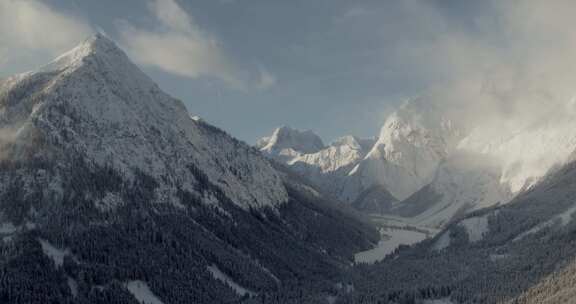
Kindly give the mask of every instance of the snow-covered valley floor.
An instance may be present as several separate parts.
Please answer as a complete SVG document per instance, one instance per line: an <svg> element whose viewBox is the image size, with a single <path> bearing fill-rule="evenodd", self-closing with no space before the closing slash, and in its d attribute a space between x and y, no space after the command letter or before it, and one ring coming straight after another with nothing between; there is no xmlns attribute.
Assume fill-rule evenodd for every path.
<svg viewBox="0 0 576 304"><path fill-rule="evenodd" d="M388 217L377 215L373 215L371 218L378 228L380 232L380 240L376 246L369 250L359 252L354 255L354 260L358 263L366 263L371 264L383 260L385 257L393 252L401 245L411 245L417 243L435 235L439 231L426 227L424 227L408 223L400 218L394 217Z"/></svg>
<svg viewBox="0 0 576 304"><path fill-rule="evenodd" d="M429 228L407 223L400 218L394 217L386 217L377 215L373 215L371 218L374 223L379 227L381 238L376 247L366 251L359 252L355 254L355 262L372 264L382 260L397 249L401 245L411 245L433 236L439 231Z"/></svg>

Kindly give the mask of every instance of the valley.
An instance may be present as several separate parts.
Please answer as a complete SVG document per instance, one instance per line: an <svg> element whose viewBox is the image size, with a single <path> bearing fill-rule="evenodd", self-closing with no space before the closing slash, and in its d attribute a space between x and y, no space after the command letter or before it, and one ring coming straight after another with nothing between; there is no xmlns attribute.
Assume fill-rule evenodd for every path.
<svg viewBox="0 0 576 304"><path fill-rule="evenodd" d="M15 304L557 304L573 302L576 265L576 108L571 77L562 73L568 52L533 58L509 58L508 42L515 37L520 50L539 50L531 38L539 35L538 44L570 40L531 28L529 39L516 37L524 21L544 20L543 24L571 18L546 18L546 4L526 7L515 16L503 18L460 18L457 35L446 19L464 7L410 1L399 5L370 3L389 19L400 18L387 9L416 11L417 18L405 16L384 26L400 35L416 35L393 50L385 43L348 50L370 30L357 24L374 19L372 9L352 10L349 3L249 4L242 10L236 1L205 2L166 0L146 0L143 7L127 2L113 7L132 17L107 15L108 31L69 13L88 4L78 2L68 11L59 6L66 2L0 0L0 67L34 64L48 56L55 58L43 65L0 79L0 303ZM203 29L217 15L238 25L219 28L219 36ZM499 39L487 39L482 26L490 26L499 19L506 29ZM427 61L452 68L442 73L424 68ZM301 28L307 39L274 33ZM416 41L441 44L433 48L434 58ZM459 39L474 32L473 50ZM396 67L394 58L411 54L409 62ZM69 41L86 33L90 36L69 49ZM360 76L341 72L357 66L364 67ZM226 49L218 36L234 42L236 48ZM188 10L219 12L192 17ZM353 39L341 45L332 40L335 36ZM275 19L262 12L281 8ZM278 77L267 68L284 66ZM354 62L341 62L338 57L346 53ZM337 18L332 6L348 12ZM509 11L494 3L487 10ZM306 16L308 6L322 9ZM254 48L279 44L271 51ZM242 55L243 60L231 60L231 53ZM572 27L560 24L553 32ZM103 12L84 10L86 16ZM431 32L415 34L432 25ZM535 66L519 68L521 61ZM58 28L48 35L43 28ZM315 23L319 32L307 29ZM48 44L39 51L33 45ZM387 62L385 69L374 62ZM327 49L312 49L324 43Z"/></svg>

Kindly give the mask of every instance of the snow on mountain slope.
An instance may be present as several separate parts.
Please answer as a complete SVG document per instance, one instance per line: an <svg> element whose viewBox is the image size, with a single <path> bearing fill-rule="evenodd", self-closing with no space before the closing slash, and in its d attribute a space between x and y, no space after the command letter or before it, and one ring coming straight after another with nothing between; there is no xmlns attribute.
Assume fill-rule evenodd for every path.
<svg viewBox="0 0 576 304"><path fill-rule="evenodd" d="M343 190L348 180L348 175L357 163L363 159L375 141L371 139L363 139L352 136L345 136L337 139L325 148L318 136L308 131L301 131L290 129L286 127L282 127L275 130L272 136L260 140L257 146L264 153L270 157L288 165L292 170L308 179L325 192L344 201L349 201L355 198L345 196ZM290 136L281 134L289 133Z"/></svg>
<svg viewBox="0 0 576 304"><path fill-rule="evenodd" d="M475 210L492 206L501 203L506 203L513 197L507 186L501 184L499 180L501 169L498 162L484 155L459 152L454 154L440 165L431 183L417 192L401 203L397 207L392 213L408 218L411 222L434 227L441 227L449 222L452 218Z"/></svg>
<svg viewBox="0 0 576 304"><path fill-rule="evenodd" d="M319 169L319 172L324 174L337 171L342 168L348 167L362 159L365 154L364 147L359 142L359 140L351 136L347 136L339 139L325 148L315 153L304 153L296 156L287 163L290 165L296 167L300 164L310 165Z"/></svg>
<svg viewBox="0 0 576 304"><path fill-rule="evenodd" d="M155 295L154 295L146 283L141 281L130 281L125 284L126 288L134 297L140 304L165 304Z"/></svg>
<svg viewBox="0 0 576 304"><path fill-rule="evenodd" d="M119 303L132 303L136 300L170 303L205 303L242 301L231 282L260 295L292 301L294 297L313 303L317 292L334 283L352 261L354 252L365 250L377 240L377 232L355 216L334 208L332 203L303 182L278 168L257 150L233 138L219 129L189 115L182 103L164 93L132 63L114 43L98 34L38 71L17 75L0 82L0 277L4 278L0 297L6 303L73 303L80 299L86 303L101 303L114 298ZM213 265L228 277L228 281L215 277L208 267ZM297 296L290 292L303 285L308 288Z"/></svg>
<svg viewBox="0 0 576 304"><path fill-rule="evenodd" d="M532 186L555 167L561 166L572 159L572 155L576 149L576 123L573 118L574 112L567 110L564 117L556 117L549 121L545 121L532 125L514 128L510 131L504 131L512 128L507 125L494 125L492 130L474 130L458 144L458 150L473 151L488 155L500 161L503 167L500 182L509 186L512 193L517 193ZM505 134L504 139L501 134Z"/></svg>
<svg viewBox="0 0 576 304"><path fill-rule="evenodd" d="M408 292L435 285L440 291L443 286L451 286L451 291L446 295L455 303L571 303L570 298L574 285L574 271L573 262L576 257L576 249L574 212L576 205L576 163L572 162L549 174L529 190L519 193L509 204L476 211L452 222L434 238L422 242L382 261L373 268L359 267L358 272L366 275L355 285L359 296L365 298L368 294L376 298L403 290Z"/></svg>
<svg viewBox="0 0 576 304"><path fill-rule="evenodd" d="M360 252L355 255L355 263L363 263L372 264L382 260L387 256L392 253L401 245L410 245L421 241L427 238L426 234L416 230L404 229L396 227L394 228L389 227L385 228L380 228L381 239L375 248L366 251Z"/></svg>
<svg viewBox="0 0 576 304"><path fill-rule="evenodd" d="M414 99L406 102L394 113L387 119L374 146L365 158L350 175L358 180L349 190L353 196L374 185L383 185L396 199L403 200L427 184L431 181L441 161L446 158L453 146L459 134L457 129L450 120L442 116L441 111L424 99Z"/></svg>
<svg viewBox="0 0 576 304"><path fill-rule="evenodd" d="M576 124L573 119L573 110L567 108L564 114L551 120L523 125L513 121L504 121L478 126L457 142L438 167L430 183L401 203L394 213L408 217L410 222L437 227L445 225L453 218L481 208L507 203L516 195L530 188L556 168L572 160L576 145Z"/></svg>
<svg viewBox="0 0 576 304"><path fill-rule="evenodd" d="M289 148L273 150L267 143L271 142L267 137L259 145L262 151L267 152L277 159L287 164L327 192L334 194L341 200L359 206L369 206L364 211L371 212L383 211L390 204L405 199L432 181L440 164L450 153L460 136L460 130L436 107L424 99L413 99L406 102L386 120L376 141L362 140L349 136L338 140L326 148L316 153L301 153ZM368 198L370 202L361 202L361 198Z"/></svg>
<svg viewBox="0 0 576 304"><path fill-rule="evenodd" d="M168 185L175 183L183 184L184 190L195 192L194 186L199 178L193 171L202 171L210 182L220 187L232 201L243 208L267 206L277 206L287 200L287 193L278 174L256 152L221 132L211 132L211 127L203 122L191 119L186 109L182 103L164 93L143 73L139 70L115 44L102 35L96 35L38 71L15 76L6 80L0 89L0 127L11 135L16 147L26 144L37 132L69 150L81 151L97 164L105 164L133 176L136 170L165 181L155 193L157 203L177 202L175 190ZM214 197L202 197L205 203L217 203L218 199ZM19 104L12 104L12 100L20 100Z"/></svg>
<svg viewBox="0 0 576 304"><path fill-rule="evenodd" d="M474 130L460 141L448 159L440 165L434 179L430 184L403 202L398 212L421 224L439 227L449 222L452 218L479 209L509 202L514 196L530 188L538 182L547 174L573 159L573 154L576 149L576 123L568 117L557 117L554 122L543 123L519 128L511 136L505 135L509 126L494 125L492 130Z"/></svg>
<svg viewBox="0 0 576 304"><path fill-rule="evenodd" d="M284 126L276 129L270 137L266 137L259 140L256 146L263 151L272 155L281 155L284 150L291 150L298 153L314 153L319 151L325 147L320 137L309 130L303 131L293 129L289 127Z"/></svg>
<svg viewBox="0 0 576 304"><path fill-rule="evenodd" d="M474 125L453 114L458 112L439 107L432 98L409 99L387 118L375 143L360 145L360 140L349 137L340 141L345 145L333 144L316 153L301 153L288 148L276 153L283 156L277 159L287 164L325 190L358 209L370 213L391 214L406 218L407 223L440 228L455 218L478 209L509 202L514 196L536 184L543 176L573 159L576 148L576 122L573 118L576 113L573 106L567 106L562 115L546 120L535 120L523 123L511 118L495 119L493 123Z"/></svg>
<svg viewBox="0 0 576 304"><path fill-rule="evenodd" d="M484 235L486 235L489 231L488 216L479 216L477 217L470 217L465 219L461 221L460 225L465 228L466 232L468 236L468 241L474 243L472 242L477 242L483 239Z"/></svg>

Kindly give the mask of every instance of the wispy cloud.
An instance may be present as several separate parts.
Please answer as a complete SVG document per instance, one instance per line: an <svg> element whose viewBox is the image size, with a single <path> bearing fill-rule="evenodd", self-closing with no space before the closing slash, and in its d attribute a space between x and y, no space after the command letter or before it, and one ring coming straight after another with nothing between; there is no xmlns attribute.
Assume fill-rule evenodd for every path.
<svg viewBox="0 0 576 304"><path fill-rule="evenodd" d="M255 84L246 77L225 53L221 42L213 35L201 28L185 10L175 0L151 0L148 4L148 8L155 17L156 25L149 29L140 28L124 20L119 23L120 38L122 43L132 57L142 64L155 67L167 72L186 77L196 78L204 76L214 77L222 80L232 87L242 89L252 86L261 87L274 84L273 78L270 73L264 74Z"/></svg>
<svg viewBox="0 0 576 304"><path fill-rule="evenodd" d="M260 67L259 72L259 78L256 83L256 87L261 90L264 90L276 85L277 80L276 77L263 67Z"/></svg>
<svg viewBox="0 0 576 304"><path fill-rule="evenodd" d="M552 117L561 117L573 113L571 101L576 93L576 33L572 30L576 25L576 19L570 17L570 12L576 11L576 2L568 0L541 1L537 0L513 1L490 0L484 2L491 10L485 15L473 13L474 28L467 28L461 24L455 24L430 2L406 0L394 13L400 20L409 20L408 24L396 23L394 28L383 28L383 36L389 39L386 53L382 54L388 64L393 64L394 69L428 85L430 102L437 102L448 111L456 111L459 118L468 124L478 127L500 124L510 126L510 133Z"/></svg>
<svg viewBox="0 0 576 304"><path fill-rule="evenodd" d="M93 31L88 23L72 15L57 11L43 2L35 0L19 1L21 0L2 0L0 3L0 56L1 54L0 64L10 61L14 62L20 57L28 53L40 51L52 55L56 55L75 45L90 35Z"/></svg>

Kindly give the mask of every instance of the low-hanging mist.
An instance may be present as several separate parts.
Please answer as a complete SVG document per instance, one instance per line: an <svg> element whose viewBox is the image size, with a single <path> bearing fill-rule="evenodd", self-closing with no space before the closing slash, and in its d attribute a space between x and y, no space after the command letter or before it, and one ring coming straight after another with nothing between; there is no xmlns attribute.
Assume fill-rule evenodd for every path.
<svg viewBox="0 0 576 304"><path fill-rule="evenodd" d="M472 15L469 27L456 26L434 5L420 1L411 1L402 5L403 14L418 24L398 46L393 56L398 56L398 62L414 73L420 72L429 84L420 94L425 100L443 111L443 115L461 127L466 135L458 148L488 154L502 161L504 168L502 181L512 181L513 191L521 189L526 181L534 177L543 175L553 166L568 159L574 149L574 138L567 132L574 129L573 117L576 112L575 98L576 68L576 35L573 30L576 21L569 14L576 9L576 2L563 0L546 1L529 0L525 1L486 1L484 10ZM418 29L429 34L428 39L415 39Z"/></svg>

